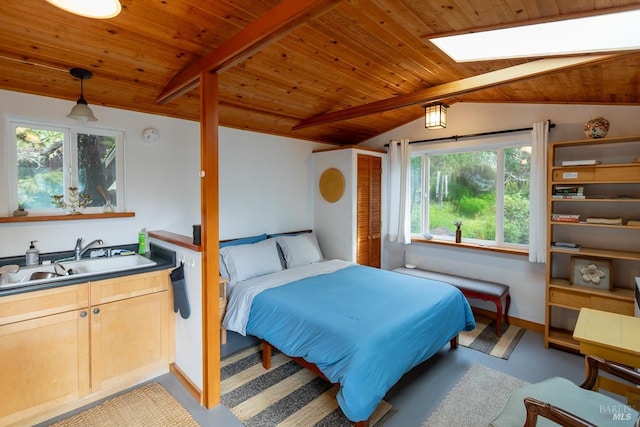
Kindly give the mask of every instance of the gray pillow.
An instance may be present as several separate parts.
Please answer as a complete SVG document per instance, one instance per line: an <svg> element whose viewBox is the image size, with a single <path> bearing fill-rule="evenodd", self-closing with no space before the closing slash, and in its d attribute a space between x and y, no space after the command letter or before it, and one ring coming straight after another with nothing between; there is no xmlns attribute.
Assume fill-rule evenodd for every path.
<svg viewBox="0 0 640 427"><path fill-rule="evenodd" d="M292 268L307 265L316 262L321 261L323 257L314 233L305 233L293 236L285 236L277 237L276 240L282 252L286 262L286 268Z"/></svg>
<svg viewBox="0 0 640 427"><path fill-rule="evenodd" d="M220 253L229 274L229 283L232 285L240 281L283 270L282 269L275 240L268 239L257 243L232 246L227 246L220 249Z"/></svg>

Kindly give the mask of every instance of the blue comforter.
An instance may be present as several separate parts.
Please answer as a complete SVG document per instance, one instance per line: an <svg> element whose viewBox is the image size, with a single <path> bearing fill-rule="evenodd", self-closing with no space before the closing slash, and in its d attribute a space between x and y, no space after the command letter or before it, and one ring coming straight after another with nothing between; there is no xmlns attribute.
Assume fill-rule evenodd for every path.
<svg viewBox="0 0 640 427"><path fill-rule="evenodd" d="M301 357L317 366L330 381L341 385L337 398L342 411L352 421L367 420L387 392L405 373L433 355L462 330L472 330L475 326L474 316L464 296L457 288L444 283L358 265L354 265L336 272L308 278L263 291L253 299L246 332L265 340L291 357Z"/></svg>

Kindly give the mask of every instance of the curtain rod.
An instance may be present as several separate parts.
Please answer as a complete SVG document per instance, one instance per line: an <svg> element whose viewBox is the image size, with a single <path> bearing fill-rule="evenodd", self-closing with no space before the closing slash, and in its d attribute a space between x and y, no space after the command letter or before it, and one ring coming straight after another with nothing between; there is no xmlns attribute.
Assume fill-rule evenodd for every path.
<svg viewBox="0 0 640 427"><path fill-rule="evenodd" d="M462 138L467 138L483 136L509 133L525 131L531 131L534 127L529 127L527 128L523 128L493 131L472 134L460 135L454 135L449 137L445 137L430 139L413 141L409 141L408 145L409 144L425 143L429 143L448 140L452 139L456 141ZM549 131L556 126L548 119L549 125ZM383 146L388 147L389 145L388 143Z"/></svg>

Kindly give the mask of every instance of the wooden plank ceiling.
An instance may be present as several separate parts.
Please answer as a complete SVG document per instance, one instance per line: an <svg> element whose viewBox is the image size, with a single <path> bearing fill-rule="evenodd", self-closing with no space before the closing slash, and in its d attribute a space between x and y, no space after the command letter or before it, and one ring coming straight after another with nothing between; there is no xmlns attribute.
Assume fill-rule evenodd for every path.
<svg viewBox="0 0 640 427"><path fill-rule="evenodd" d="M481 75L540 59L455 63L428 41L434 36L640 8L640 0L429 0L343 0L334 2L317 14L242 60L220 71L220 124L229 127L334 144L356 144L423 116L421 104L437 98L449 104L460 102L555 103L640 105L640 53L633 52L560 70L552 69L523 78L450 92L443 90ZM200 99L197 87L166 102L157 102L176 76L221 46L280 3L276 0L121 0L123 12L110 20L94 20L69 14L42 0L5 0L0 3L0 88L70 100L69 109L79 96L79 83L67 71L74 66L90 69L95 76L84 83L84 95L90 105L99 105L199 121ZM367 113L341 117L349 109ZM410 105L394 106L401 99L411 99ZM325 122L328 112L339 119ZM384 105L384 112L374 107Z"/></svg>

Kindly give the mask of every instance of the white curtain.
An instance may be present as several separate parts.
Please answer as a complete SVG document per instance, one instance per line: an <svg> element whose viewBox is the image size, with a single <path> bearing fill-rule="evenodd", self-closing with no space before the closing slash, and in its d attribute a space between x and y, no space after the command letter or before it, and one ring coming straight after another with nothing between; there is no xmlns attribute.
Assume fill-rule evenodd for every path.
<svg viewBox="0 0 640 427"><path fill-rule="evenodd" d="M408 139L402 139L399 141L391 141L389 145L389 194L390 210L388 228L388 240L392 242L396 242L408 244L411 243L410 221L410 204L409 195L411 154Z"/></svg>
<svg viewBox="0 0 640 427"><path fill-rule="evenodd" d="M530 222L529 245L529 261L537 263L546 263L546 251L547 241L546 230L547 224L546 200L547 184L547 158L549 121L541 121L533 124L532 133L532 144L530 182Z"/></svg>

